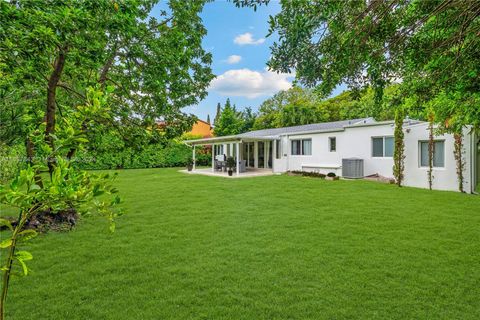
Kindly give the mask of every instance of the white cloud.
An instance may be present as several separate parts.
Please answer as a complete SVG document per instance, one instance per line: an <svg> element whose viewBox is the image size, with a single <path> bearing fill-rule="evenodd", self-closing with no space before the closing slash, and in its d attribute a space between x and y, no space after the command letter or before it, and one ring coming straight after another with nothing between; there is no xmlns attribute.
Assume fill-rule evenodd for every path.
<svg viewBox="0 0 480 320"><path fill-rule="evenodd" d="M238 55L230 55L226 60L227 63L230 64L234 64L239 63L242 59L242 57Z"/></svg>
<svg viewBox="0 0 480 320"><path fill-rule="evenodd" d="M287 79L295 76L291 74L276 73L266 70L261 72L243 68L245 69L237 69L229 70L215 78L211 83L210 89L224 96L240 96L252 99L261 96L267 96L272 95L281 90L287 90L292 86L290 81Z"/></svg>
<svg viewBox="0 0 480 320"><path fill-rule="evenodd" d="M234 43L240 45L258 45L264 43L265 39L264 38L260 38L256 40L254 39L252 34L250 32L246 32L248 33L241 34L235 37L234 39Z"/></svg>

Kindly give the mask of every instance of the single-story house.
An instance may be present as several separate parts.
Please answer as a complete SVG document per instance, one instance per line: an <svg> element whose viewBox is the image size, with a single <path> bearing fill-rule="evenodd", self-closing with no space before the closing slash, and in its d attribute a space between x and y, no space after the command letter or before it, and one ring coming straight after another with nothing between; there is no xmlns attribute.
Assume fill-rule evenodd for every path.
<svg viewBox="0 0 480 320"><path fill-rule="evenodd" d="M290 171L314 171L326 174L330 172L348 178L359 178L377 174L383 177L393 178L394 121L377 121L372 118L358 119L252 131L236 135L185 141L189 146L212 145L212 167L210 172L214 173L218 170L215 159L224 155L234 157L237 164L235 175L241 175L243 171L268 170L275 174ZM405 165L403 185L424 188L428 188L428 144L429 134L427 122L406 119L404 123ZM459 190L454 152L454 138L452 134L435 135L433 166L433 188L441 190ZM479 137L472 132L470 128L465 128L463 137L464 181L464 191L475 192L480 179L480 146Z"/></svg>

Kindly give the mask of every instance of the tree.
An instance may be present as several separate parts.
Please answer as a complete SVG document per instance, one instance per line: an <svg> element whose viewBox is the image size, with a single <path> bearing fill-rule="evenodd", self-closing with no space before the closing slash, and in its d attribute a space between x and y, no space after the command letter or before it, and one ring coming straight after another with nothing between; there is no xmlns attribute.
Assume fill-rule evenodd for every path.
<svg viewBox="0 0 480 320"><path fill-rule="evenodd" d="M251 131L254 125L256 118L256 114L252 111L251 107L246 107L240 114L241 124L240 133Z"/></svg>
<svg viewBox="0 0 480 320"><path fill-rule="evenodd" d="M0 120L5 120L0 127L0 136L11 145L23 140L28 161L27 172L17 177L23 185L34 186L34 194L16 223L21 222L27 212L34 212L38 206L57 213L55 204L67 203L75 210L80 211L79 203L68 198L77 191L96 192L105 188L107 182L100 178L97 185L91 185L95 177L73 166L75 151L88 147L90 138L114 127L119 136L133 145L153 139L178 135L192 124L194 118L181 112L182 107L194 104L204 97L212 76L210 67L211 55L203 50L201 42L206 32L199 15L203 7L204 1L185 2L177 0L169 1L169 10L160 12L161 20L148 16L156 1L127 1L117 2L108 0L66 1L53 4L43 0L0 1L0 98ZM163 134L151 129L155 121L160 118L171 124ZM10 189L2 188L6 195L1 201L16 199L11 193L20 192L10 185ZM14 231L8 247L15 256L14 239L20 230ZM45 169L49 174L49 178L41 174ZM64 197L50 202L59 194ZM90 204L93 197L84 197ZM22 195L21 200L30 195ZM63 182L56 182L60 177Z"/></svg>
<svg viewBox="0 0 480 320"><path fill-rule="evenodd" d="M394 111L391 107L391 103L399 103L397 98L399 89L398 85L392 85L385 89L384 101L380 106L376 106L374 100L374 93L372 88L368 88L358 91L345 91L334 97L326 99L322 99L312 90L299 87L294 87L286 91L281 91L263 102L259 108L259 112L253 128L257 129L272 128L276 127L291 126L321 122L344 120L377 116L378 120L390 120L394 118Z"/></svg>
<svg viewBox="0 0 480 320"><path fill-rule="evenodd" d="M209 125L211 123L210 120L210 116L208 113L206 121Z"/></svg>
<svg viewBox="0 0 480 320"><path fill-rule="evenodd" d="M377 106L381 103L384 88L390 83L401 80L404 96L417 94L428 100L434 99L442 90L458 98L462 103L455 113L463 124L472 124L479 130L478 106L480 101L480 84L477 77L480 72L480 54L478 56L480 19L480 8L477 1L471 0L454 1L446 0L425 1L421 0L389 1L282 1L282 11L270 19L270 34L278 34L278 40L272 45L272 55L268 64L271 69L281 72L289 72L294 69L299 82L308 87L316 87L321 94L328 95L339 83L346 83L352 88L373 87ZM254 6L261 5L269 1L235 0L236 6Z"/></svg>
<svg viewBox="0 0 480 320"><path fill-rule="evenodd" d="M242 122L238 112L237 113L236 107L231 105L230 100L231 99L227 99L224 107L215 125L214 132L216 136L221 136L234 135L240 133L242 126Z"/></svg>
<svg viewBox="0 0 480 320"><path fill-rule="evenodd" d="M216 113L214 120L214 124L218 122L217 121L219 120L222 110L221 109L221 105L222 104L218 103L217 102Z"/></svg>

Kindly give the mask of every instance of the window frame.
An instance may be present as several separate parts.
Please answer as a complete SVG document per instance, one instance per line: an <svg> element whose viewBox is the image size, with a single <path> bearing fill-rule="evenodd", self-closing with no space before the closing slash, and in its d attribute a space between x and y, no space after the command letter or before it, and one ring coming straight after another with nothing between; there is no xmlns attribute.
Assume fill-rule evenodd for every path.
<svg viewBox="0 0 480 320"><path fill-rule="evenodd" d="M443 156L443 166L435 166L434 162L431 167L438 170L445 169L446 165L446 160L445 139L434 139L433 141L434 143L439 142L443 143L443 153L442 158ZM429 143L429 140L418 140L418 167L421 169L429 169L429 166L422 166L421 160L422 154L422 143ZM434 149L434 156L435 154L435 147ZM428 148L427 151L428 153Z"/></svg>
<svg viewBox="0 0 480 320"><path fill-rule="evenodd" d="M371 153L370 153L372 158L381 159L392 159L393 157L393 153L392 156L386 156L385 153L386 147L385 149L385 144L386 138L393 138L394 140L394 136L390 135L387 135L383 136L372 136L371 139ZM382 140L382 156L376 156L372 153L374 152L373 147L373 143L374 139L379 139L381 138ZM394 154L395 146L395 141L393 141L393 152Z"/></svg>
<svg viewBox="0 0 480 320"><path fill-rule="evenodd" d="M333 136L328 138L329 144L328 143L329 148L329 152L337 152L336 136ZM334 141L334 145L335 147L332 151L332 141Z"/></svg>
<svg viewBox="0 0 480 320"><path fill-rule="evenodd" d="M302 138L300 139L290 139L290 155L293 156L312 156L313 151L312 138ZM293 142L297 140L300 145L300 153L298 154L293 154ZM305 141L310 141L310 154L304 154L303 142Z"/></svg>

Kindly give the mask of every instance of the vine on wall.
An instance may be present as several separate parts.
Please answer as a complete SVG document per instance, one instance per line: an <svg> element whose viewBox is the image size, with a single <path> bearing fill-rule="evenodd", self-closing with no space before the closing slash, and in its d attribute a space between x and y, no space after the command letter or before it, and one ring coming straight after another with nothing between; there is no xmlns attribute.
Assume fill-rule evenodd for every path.
<svg viewBox="0 0 480 320"><path fill-rule="evenodd" d="M403 182L404 174L404 161L405 157L404 148L405 150L404 139L403 125L404 117L404 112L401 108L397 108L395 115L395 120L394 141L395 145L394 152L394 164L393 171L396 183L400 188Z"/></svg>
<svg viewBox="0 0 480 320"><path fill-rule="evenodd" d="M464 192L463 185L464 178L463 174L465 163L464 165L463 154L463 142L462 137L463 139L462 133L454 133L454 154L456 162L456 169L459 186L459 190L460 192Z"/></svg>
<svg viewBox="0 0 480 320"><path fill-rule="evenodd" d="M434 144L434 130L433 126L434 122L434 115L432 111L431 111L428 116L429 124L428 128L429 132L428 151L428 163L429 167L428 172L428 177L429 189L432 190L433 180L433 166Z"/></svg>

